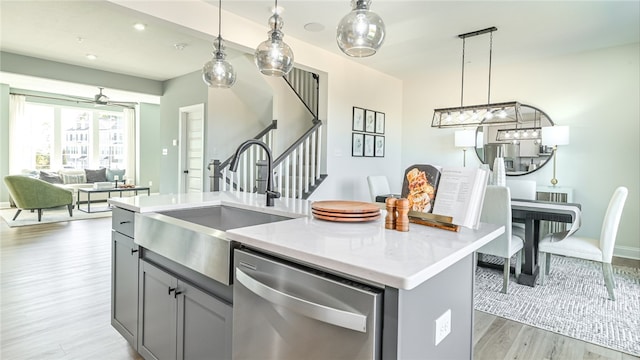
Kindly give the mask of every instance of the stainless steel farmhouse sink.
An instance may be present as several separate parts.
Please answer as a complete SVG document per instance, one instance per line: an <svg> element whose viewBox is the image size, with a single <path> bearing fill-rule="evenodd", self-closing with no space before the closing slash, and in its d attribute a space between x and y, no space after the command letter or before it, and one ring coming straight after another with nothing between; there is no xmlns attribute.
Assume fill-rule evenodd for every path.
<svg viewBox="0 0 640 360"><path fill-rule="evenodd" d="M135 214L135 242L146 249L158 254L227 285L231 284L232 276L232 260L233 244L226 238L226 230L281 221L291 219L287 217L222 205L209 207L151 213Z"/></svg>

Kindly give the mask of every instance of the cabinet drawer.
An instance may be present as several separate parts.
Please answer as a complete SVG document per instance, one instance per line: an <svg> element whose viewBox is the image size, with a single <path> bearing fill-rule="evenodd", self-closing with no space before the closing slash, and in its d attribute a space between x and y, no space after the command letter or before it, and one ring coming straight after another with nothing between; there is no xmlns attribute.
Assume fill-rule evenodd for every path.
<svg viewBox="0 0 640 360"><path fill-rule="evenodd" d="M112 210L112 229L116 231L132 238L134 237L134 212L120 208L114 207Z"/></svg>

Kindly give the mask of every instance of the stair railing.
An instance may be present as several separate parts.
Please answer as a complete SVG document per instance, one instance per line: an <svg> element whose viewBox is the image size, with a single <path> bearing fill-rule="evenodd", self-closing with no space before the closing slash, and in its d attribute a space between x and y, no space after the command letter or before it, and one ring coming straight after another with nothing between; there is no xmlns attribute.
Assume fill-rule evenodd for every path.
<svg viewBox="0 0 640 360"><path fill-rule="evenodd" d="M318 118L319 100L319 75L303 70L294 67L284 78L284 79L312 115L314 119Z"/></svg>
<svg viewBox="0 0 640 360"><path fill-rule="evenodd" d="M237 172L230 171L229 168L233 155L222 162L216 159L212 160L208 166L211 182L210 187L211 191L224 191L233 190L254 192L255 188L256 171L254 166L257 161L266 159L266 154L262 148L256 147L252 147L244 152L241 156ZM264 142L269 148L273 148L274 139L273 130L277 129L277 120L273 120L271 124L257 134L253 139L260 140Z"/></svg>
<svg viewBox="0 0 640 360"><path fill-rule="evenodd" d="M312 127L308 130L295 142L274 161L274 182L275 190L281 193L283 197L292 198L307 198L310 194L310 190L314 189L321 180L321 173L322 153L321 149L322 139L321 137L322 123L319 119L314 119Z"/></svg>

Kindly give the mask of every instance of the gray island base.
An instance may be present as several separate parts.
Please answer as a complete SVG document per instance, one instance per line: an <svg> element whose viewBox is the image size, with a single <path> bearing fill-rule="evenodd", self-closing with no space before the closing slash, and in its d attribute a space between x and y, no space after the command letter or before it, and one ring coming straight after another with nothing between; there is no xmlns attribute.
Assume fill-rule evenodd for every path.
<svg viewBox="0 0 640 360"><path fill-rule="evenodd" d="M223 232L231 250L246 249L261 253L316 275L320 274L337 283L351 283L380 292L382 298L378 325L374 327L375 350L373 355L357 358L390 359L463 359L472 357L474 258L474 251L503 232L504 228L485 224L477 230L464 229L455 235L443 230L415 226L407 234L386 230L382 221L352 226L325 222L308 217L309 203L302 200L277 199L274 209L261 208L264 198L258 195L230 193L212 193L203 197L175 199L163 195L116 199L109 201L113 205L112 302L112 326L122 334L136 351L146 359L182 359L279 358L276 348L265 348L258 354L233 356L235 347L243 347L243 337L234 333L234 323L238 309L234 307L237 265L229 270L231 276L228 282L215 280L189 265L176 261L165 253L159 254L139 244L148 243L137 238L146 235L137 226L137 218L156 212L223 205L264 212L292 218L284 221L229 230ZM207 255L188 245L189 238L174 239L176 249L207 264ZM303 331L291 331L287 341L311 341L322 344L322 338L297 339ZM280 305L273 305L267 317L281 313ZM332 342L323 347L339 347L340 343ZM185 229L203 230L185 223ZM347 303L343 309L347 310L353 307ZM312 352L305 358L314 358Z"/></svg>

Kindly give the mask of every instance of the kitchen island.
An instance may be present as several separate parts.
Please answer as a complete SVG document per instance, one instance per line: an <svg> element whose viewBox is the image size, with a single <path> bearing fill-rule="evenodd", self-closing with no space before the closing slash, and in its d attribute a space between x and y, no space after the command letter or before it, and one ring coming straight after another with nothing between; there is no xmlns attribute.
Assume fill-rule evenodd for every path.
<svg viewBox="0 0 640 360"><path fill-rule="evenodd" d="M225 206L267 213L292 219L245 227L228 229L224 233L231 249L248 249L296 265L379 290L382 295L381 314L375 339L375 357L384 359L435 358L472 358L474 251L501 234L504 228L483 223L478 230L462 228L458 233L412 224L408 233L384 229L384 219L363 223L335 223L316 219L310 216L310 201L294 199L276 199L274 207L266 207L263 195L229 192L219 193L185 194L111 199L109 203L128 214L135 214L134 221L139 221L141 217L152 217L161 212L220 206ZM142 237L148 236L136 229L132 238L131 249L125 249L121 254L135 253L139 262L137 326L131 324L125 332L136 335L127 339L146 358L161 358L148 349L154 342L145 343L145 298L145 284L152 283L145 278L146 268L157 267L182 282L195 285L227 307L224 311L228 315L233 308L234 278L230 278L228 284L204 275L194 267L186 266L144 247ZM176 347L167 347L166 354L184 354L186 332L177 335ZM215 352L222 358L229 357L231 344L241 341L226 334L227 350ZM185 296L185 291L169 282L168 288L176 301ZM112 322L118 330L117 306L113 306ZM229 332L231 324L227 321L218 331ZM120 221L115 212L114 217L114 234ZM158 332L147 327L147 334ZM175 246L179 247L180 239L175 239ZM118 277L114 275L114 288ZM156 319L147 319L151 324ZM178 355L169 358L183 358Z"/></svg>

